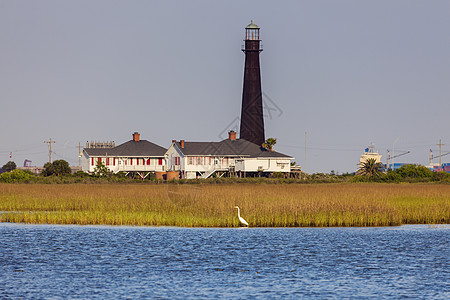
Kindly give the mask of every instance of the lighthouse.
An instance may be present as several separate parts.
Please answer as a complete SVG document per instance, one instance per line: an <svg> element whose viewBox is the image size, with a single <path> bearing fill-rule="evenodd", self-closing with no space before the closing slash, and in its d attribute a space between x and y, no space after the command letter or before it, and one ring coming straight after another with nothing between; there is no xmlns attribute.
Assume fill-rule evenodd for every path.
<svg viewBox="0 0 450 300"><path fill-rule="evenodd" d="M245 61L242 100L240 131L240 139L244 139L258 145L262 145L265 141L265 137L263 113L261 82L259 55L262 50L260 43L260 28L252 21L245 29L245 43L242 50L245 54Z"/></svg>

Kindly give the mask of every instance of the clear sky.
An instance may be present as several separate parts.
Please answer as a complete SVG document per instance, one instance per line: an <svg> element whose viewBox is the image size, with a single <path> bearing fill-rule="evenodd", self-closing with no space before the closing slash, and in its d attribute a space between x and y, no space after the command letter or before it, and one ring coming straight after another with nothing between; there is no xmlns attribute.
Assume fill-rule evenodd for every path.
<svg viewBox="0 0 450 300"><path fill-rule="evenodd" d="M311 0L307 1L47 1L0 0L0 166L7 162L11 151L18 166L27 158L40 167L48 160L48 138L55 139L53 159L66 159L72 165L78 165L78 143L85 145L86 141L114 141L118 144L128 141L135 130L141 133L141 137L168 148L172 139L194 141L217 141L223 139L227 130L235 128L240 113L244 58L241 48L245 27L252 20L261 27L261 36L264 50L261 54L262 82L264 94L266 137L278 138L275 150L292 156L308 172L354 172L364 148L373 142L385 163L386 150L392 148L395 140L395 151L412 151L395 161L428 164L429 148L437 155L439 138L444 142L443 153L450 150L450 1L398 0L360 1ZM305 162L305 131L307 136ZM450 161L450 154L443 161Z"/></svg>

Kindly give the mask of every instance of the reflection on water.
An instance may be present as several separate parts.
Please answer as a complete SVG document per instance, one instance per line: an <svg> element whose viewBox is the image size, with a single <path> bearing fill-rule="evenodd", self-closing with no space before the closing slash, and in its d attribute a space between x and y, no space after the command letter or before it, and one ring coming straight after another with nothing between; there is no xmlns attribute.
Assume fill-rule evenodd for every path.
<svg viewBox="0 0 450 300"><path fill-rule="evenodd" d="M158 298L249 298L338 298L389 297L450 298L449 250L450 226L407 226L384 228L367 228L225 229L73 226L21 225L2 223L0 227L0 298Z"/></svg>

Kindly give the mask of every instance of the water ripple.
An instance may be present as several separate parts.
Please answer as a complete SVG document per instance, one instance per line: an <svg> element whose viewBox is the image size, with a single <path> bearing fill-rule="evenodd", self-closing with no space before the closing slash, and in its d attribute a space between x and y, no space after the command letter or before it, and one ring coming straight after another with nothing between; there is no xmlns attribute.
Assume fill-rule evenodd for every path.
<svg viewBox="0 0 450 300"><path fill-rule="evenodd" d="M446 299L450 298L449 249L450 227L407 226L384 228L346 228L250 229L246 230L226 229L70 226L0 224L0 298L73 298L173 298L177 299L194 298L279 298L287 299L306 298L399 298L404 297Z"/></svg>

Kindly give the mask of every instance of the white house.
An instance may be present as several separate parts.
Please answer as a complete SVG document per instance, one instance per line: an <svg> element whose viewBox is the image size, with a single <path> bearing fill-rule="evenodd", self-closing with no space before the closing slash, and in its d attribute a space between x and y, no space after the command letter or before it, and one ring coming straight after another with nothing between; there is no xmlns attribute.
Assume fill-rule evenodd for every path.
<svg viewBox="0 0 450 300"><path fill-rule="evenodd" d="M290 173L290 162L293 158L284 154L264 149L260 146L252 143L243 139L236 139L236 132L230 130L229 138L218 142L187 142L183 140L178 142L174 140L166 153L167 167L167 171L179 171L182 178L192 179L193 178L207 178L215 173L222 175L226 173L232 173L241 176L253 176L257 174L261 175L276 172Z"/></svg>
<svg viewBox="0 0 450 300"><path fill-rule="evenodd" d="M140 134L136 132L133 135L133 139L118 146L107 148L85 148L82 153L82 171L90 173L93 173L98 163L101 162L113 173L124 172L127 174L136 174L142 178L146 178L151 173L166 171L166 161L165 154L167 149L146 140L140 140Z"/></svg>

